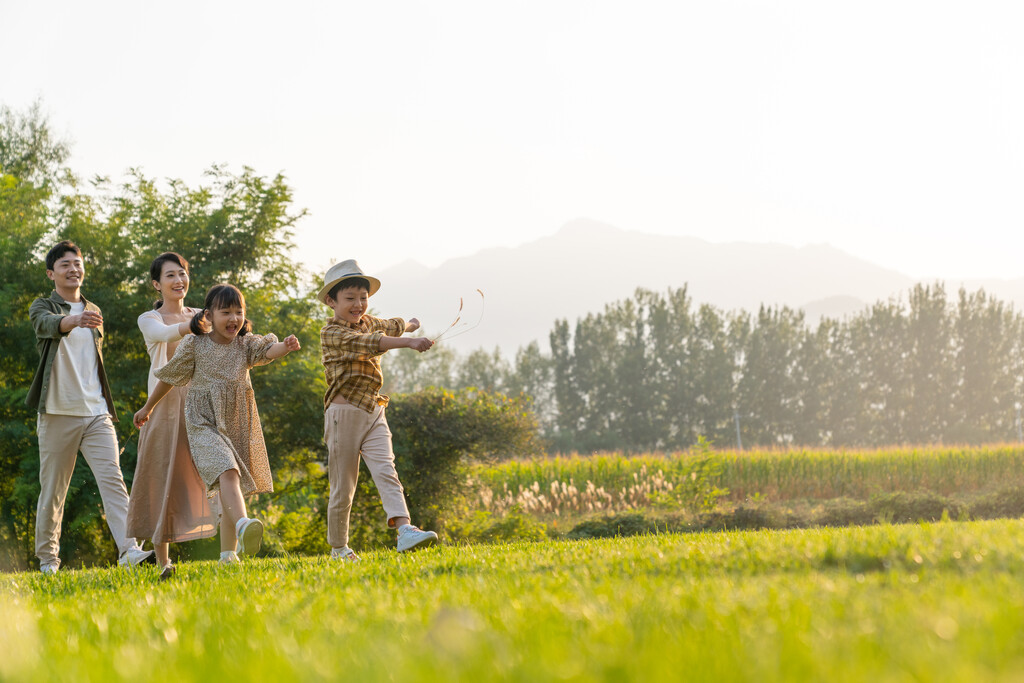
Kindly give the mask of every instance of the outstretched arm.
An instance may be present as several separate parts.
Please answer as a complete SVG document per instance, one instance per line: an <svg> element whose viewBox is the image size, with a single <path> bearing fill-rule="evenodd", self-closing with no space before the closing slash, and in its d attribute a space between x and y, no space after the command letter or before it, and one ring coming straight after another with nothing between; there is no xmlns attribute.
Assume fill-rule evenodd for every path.
<svg viewBox="0 0 1024 683"><path fill-rule="evenodd" d="M145 405L134 415L133 422L137 428L141 428L148 420L152 411L162 398L170 391L174 386L158 379L157 386L150 395Z"/></svg>
<svg viewBox="0 0 1024 683"><path fill-rule="evenodd" d="M383 351L400 348L409 348L421 353L426 351L432 347L434 342L425 337L399 337L383 336L379 342L379 347Z"/></svg>
<svg viewBox="0 0 1024 683"><path fill-rule="evenodd" d="M91 328L96 328L103 324L103 320L102 315L97 312L87 310L80 314L64 316L59 325L59 329L63 333L69 332L76 327Z"/></svg>
<svg viewBox="0 0 1024 683"><path fill-rule="evenodd" d="M290 335L282 341L273 344L266 352L266 358L273 360L284 356L293 351L300 350L301 346L295 335Z"/></svg>

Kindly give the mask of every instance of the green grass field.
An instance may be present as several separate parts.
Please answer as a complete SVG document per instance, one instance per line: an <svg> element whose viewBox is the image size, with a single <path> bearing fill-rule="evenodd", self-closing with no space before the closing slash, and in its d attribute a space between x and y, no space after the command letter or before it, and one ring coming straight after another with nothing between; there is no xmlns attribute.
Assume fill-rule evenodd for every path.
<svg viewBox="0 0 1024 683"><path fill-rule="evenodd" d="M595 541L435 548L404 557L392 552L366 553L360 565L331 564L325 557L254 560L227 569L208 562L184 563L173 581L159 585L154 568L65 571L53 578L30 573L0 575L0 681L206 680L506 681L991 681L1024 679L1024 525L1019 520L803 530L662 535Z"/></svg>

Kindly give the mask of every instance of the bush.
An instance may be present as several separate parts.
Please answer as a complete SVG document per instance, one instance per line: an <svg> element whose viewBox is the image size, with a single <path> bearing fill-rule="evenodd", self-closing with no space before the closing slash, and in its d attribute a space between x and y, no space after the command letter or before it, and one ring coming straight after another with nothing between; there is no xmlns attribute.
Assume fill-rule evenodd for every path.
<svg viewBox="0 0 1024 683"><path fill-rule="evenodd" d="M799 518L792 514L790 510L763 502L754 502L741 505L730 511L718 511L707 513L700 518L699 523L700 530L752 530L793 528L801 525Z"/></svg>
<svg viewBox="0 0 1024 683"><path fill-rule="evenodd" d="M471 543L491 543L521 541L544 541L548 536L547 526L520 512L514 512L504 517L496 518L486 511L478 511L467 519L451 523L447 529L453 540Z"/></svg>
<svg viewBox="0 0 1024 683"><path fill-rule="evenodd" d="M973 502L969 508L971 516L978 519L1014 518L1024 516L1024 487L1009 487L984 496Z"/></svg>
<svg viewBox="0 0 1024 683"><path fill-rule="evenodd" d="M717 486L715 482L720 479L723 471L722 461L713 453L711 441L700 435L696 444L690 448L690 458L687 469L678 477L671 492L659 492L651 495L654 507L665 510L684 510L693 515L710 512L717 507L719 499L729 494L729 489Z"/></svg>
<svg viewBox="0 0 1024 683"><path fill-rule="evenodd" d="M441 531L447 518L466 509L468 491L464 490L467 472L466 466L470 460L530 455L541 451L536 420L525 399L511 399L501 394L465 389L455 392L429 387L421 392L393 397L388 409L388 420L393 433L393 444L399 476L406 490L406 495L414 523Z"/></svg>
<svg viewBox="0 0 1024 683"><path fill-rule="evenodd" d="M830 526L841 526L868 525L876 522L876 513L871 509L866 501L861 501L843 497L826 501L823 505L821 512L814 521L817 525Z"/></svg>
<svg viewBox="0 0 1024 683"><path fill-rule="evenodd" d="M945 513L952 518L962 517L967 511L966 506L936 493L925 491L916 492L899 492L874 495L869 501L868 506L878 521L893 523L902 523L922 521L939 521Z"/></svg>
<svg viewBox="0 0 1024 683"><path fill-rule="evenodd" d="M578 524L566 534L566 538L575 539L604 538L645 534L655 534L666 529L659 529L658 520L649 518L640 513L621 513L614 515L610 515L585 521Z"/></svg>

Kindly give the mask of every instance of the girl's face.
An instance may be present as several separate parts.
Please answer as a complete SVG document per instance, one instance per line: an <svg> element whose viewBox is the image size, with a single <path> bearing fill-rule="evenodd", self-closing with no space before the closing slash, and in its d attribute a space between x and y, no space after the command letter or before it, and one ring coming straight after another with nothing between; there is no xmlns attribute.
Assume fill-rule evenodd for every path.
<svg viewBox="0 0 1024 683"><path fill-rule="evenodd" d="M241 329L245 321L245 308L238 306L228 306L230 307L207 310L207 318L211 321L213 339L221 343L230 343Z"/></svg>
<svg viewBox="0 0 1024 683"><path fill-rule="evenodd" d="M153 281L154 286L160 293L163 301L172 301L184 299L189 287L189 276L185 268L172 261L165 261L162 265L160 281Z"/></svg>

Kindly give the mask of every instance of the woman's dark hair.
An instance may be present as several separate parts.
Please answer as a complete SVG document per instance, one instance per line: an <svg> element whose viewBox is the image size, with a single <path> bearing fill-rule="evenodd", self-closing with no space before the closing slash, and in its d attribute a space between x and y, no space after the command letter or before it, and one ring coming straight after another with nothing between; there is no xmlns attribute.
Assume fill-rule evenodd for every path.
<svg viewBox="0 0 1024 683"><path fill-rule="evenodd" d="M204 310L194 316L190 324L190 328L193 334L199 335L204 333L200 323L204 315L209 311L236 306L245 310L245 302L244 297L238 288L230 284L220 284L214 286L207 292L204 305ZM246 318L237 336L243 336L252 331L252 322Z"/></svg>
<svg viewBox="0 0 1024 683"><path fill-rule="evenodd" d="M332 287L328 294L329 298L336 300L338 292L345 289L354 288L361 288L369 292L370 288L368 280L360 277L354 277L343 280Z"/></svg>
<svg viewBox="0 0 1024 683"><path fill-rule="evenodd" d="M46 256L46 270L53 270L56 263L65 253L72 252L81 257L82 255L81 251L76 244L68 240L62 240L49 250Z"/></svg>
<svg viewBox="0 0 1024 683"><path fill-rule="evenodd" d="M168 262L176 263L190 275L190 270L188 262L181 255L174 252L166 252L161 254L152 262L150 270L151 279L156 282L160 281L164 264ZM163 299L159 299L154 302L154 309L159 309L163 303Z"/></svg>

